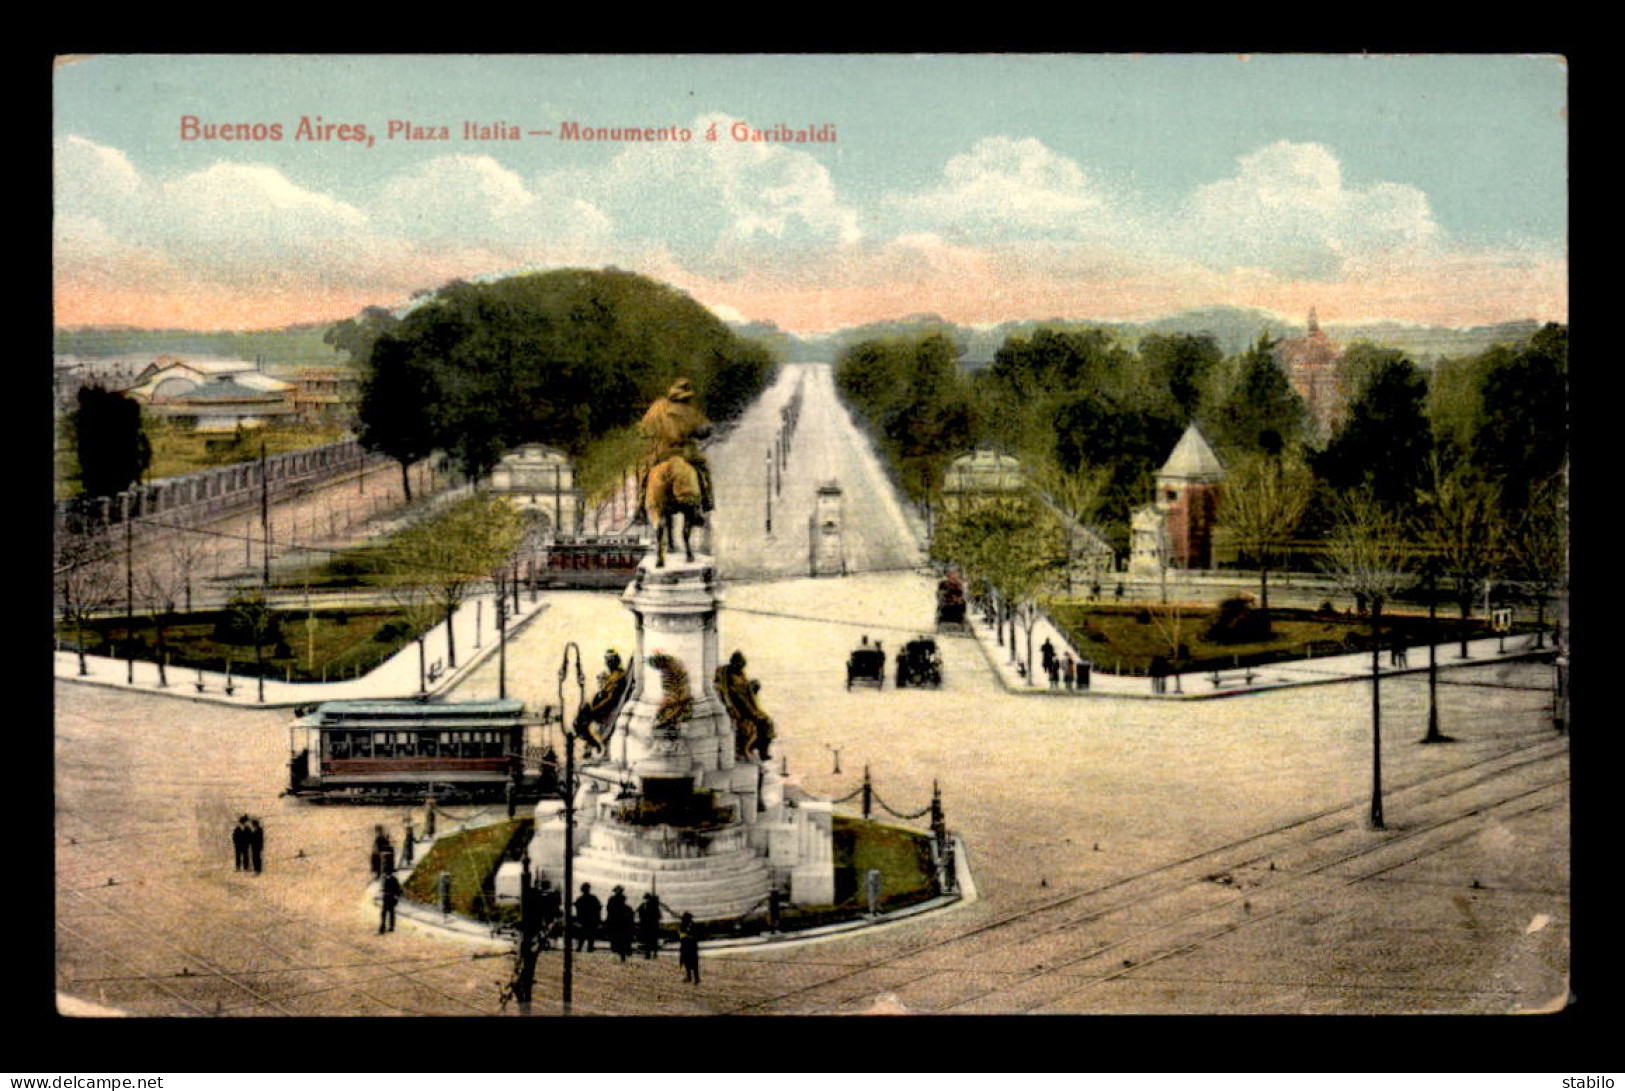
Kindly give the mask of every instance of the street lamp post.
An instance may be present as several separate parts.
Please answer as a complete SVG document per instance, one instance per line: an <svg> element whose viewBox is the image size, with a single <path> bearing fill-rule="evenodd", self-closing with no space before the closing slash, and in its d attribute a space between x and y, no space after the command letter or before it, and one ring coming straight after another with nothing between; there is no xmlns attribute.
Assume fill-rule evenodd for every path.
<svg viewBox="0 0 1625 1091"><path fill-rule="evenodd" d="M773 453L770 448L765 455L766 484L765 499L765 533L768 537L772 537L772 510L773 488Z"/></svg>
<svg viewBox="0 0 1625 1091"><path fill-rule="evenodd" d="M1370 825L1373 830L1385 829L1383 810L1381 779L1380 681L1380 619L1381 599L1374 596L1371 603L1372 617L1372 722L1373 754L1372 795L1370 813Z"/></svg>
<svg viewBox="0 0 1625 1091"><path fill-rule="evenodd" d="M573 641L566 644L559 672L559 721L566 748L566 761L564 777L560 787L560 794L564 804L565 822L565 838L563 868L563 898L564 936L562 995L562 1012L570 1015L573 996L573 869L576 783L574 755L575 736L569 729L565 714L564 691L572 650L575 654L575 670L578 689L578 709L585 703L585 683L579 646Z"/></svg>
<svg viewBox="0 0 1625 1091"><path fill-rule="evenodd" d="M1428 628L1428 710L1427 731L1421 743L1438 743L1455 741L1440 731L1438 705L1436 648L1437 644L1436 623L1436 564L1430 560L1426 571L1429 615Z"/></svg>

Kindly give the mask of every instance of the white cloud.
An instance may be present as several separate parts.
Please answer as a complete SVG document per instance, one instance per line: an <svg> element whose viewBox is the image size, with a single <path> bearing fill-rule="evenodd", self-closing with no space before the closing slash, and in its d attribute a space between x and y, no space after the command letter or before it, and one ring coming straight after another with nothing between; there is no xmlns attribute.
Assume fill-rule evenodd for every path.
<svg viewBox="0 0 1625 1091"><path fill-rule="evenodd" d="M1281 141L1239 158L1236 176L1197 188L1187 206L1184 239L1172 239L1172 244L1217 267L1257 266L1296 276L1331 277L1348 261L1371 253L1428 248L1440 237L1425 194L1414 187L1391 182L1353 188L1344 182L1340 161L1324 145Z"/></svg>
<svg viewBox="0 0 1625 1091"><path fill-rule="evenodd" d="M385 182L371 208L371 221L380 232L440 250L478 245L513 255L531 254L538 245L555 249L607 242L612 221L595 206L544 175L530 183L489 156L458 155L435 158Z"/></svg>
<svg viewBox="0 0 1625 1091"><path fill-rule="evenodd" d="M632 144L616 155L602 175L577 175L587 195L612 215L621 239L660 242L682 259L715 272L742 268L748 261L812 249L853 245L861 239L857 212L842 201L827 168L814 155L784 144L735 141L728 135L733 118L707 114L694 120L692 142ZM715 143L702 138L713 123L720 137Z"/></svg>
<svg viewBox="0 0 1625 1091"><path fill-rule="evenodd" d="M1057 235L1076 237L1106 229L1109 201L1099 185L1074 161L1053 151L1037 139L996 136L980 139L969 152L953 156L944 166L942 184L922 193L889 195L885 202L901 216L908 227L931 229L950 237L972 240L1004 239L1014 236Z"/></svg>

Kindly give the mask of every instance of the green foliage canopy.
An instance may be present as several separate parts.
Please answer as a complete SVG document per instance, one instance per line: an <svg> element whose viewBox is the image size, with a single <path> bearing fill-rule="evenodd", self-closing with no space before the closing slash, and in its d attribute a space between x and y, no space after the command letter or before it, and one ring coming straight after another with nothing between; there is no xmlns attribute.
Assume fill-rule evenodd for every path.
<svg viewBox="0 0 1625 1091"><path fill-rule="evenodd" d="M633 422L680 375L692 379L705 414L722 422L738 415L765 386L775 364L767 348L741 338L688 295L644 277L624 271L565 269L481 283L452 282L401 316L385 318L370 312L335 333L335 344L366 355L361 408L362 444L404 462L444 449L471 478L486 474L505 450L526 442L546 442L578 456L602 435Z"/></svg>
<svg viewBox="0 0 1625 1091"><path fill-rule="evenodd" d="M113 496L138 483L152 461L152 447L143 429L140 404L124 394L97 386L86 386L79 389L77 408L69 414L68 427L78 459L81 486L85 494L92 497Z"/></svg>

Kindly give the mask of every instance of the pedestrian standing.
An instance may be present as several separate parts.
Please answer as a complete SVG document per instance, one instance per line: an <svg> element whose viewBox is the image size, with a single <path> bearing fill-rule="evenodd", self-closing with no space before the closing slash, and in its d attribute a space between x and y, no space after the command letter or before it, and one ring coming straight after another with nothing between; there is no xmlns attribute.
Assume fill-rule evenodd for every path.
<svg viewBox="0 0 1625 1091"><path fill-rule="evenodd" d="M624 963L632 953L635 921L634 913L625 895L624 887L616 885L605 905L605 916L606 934L612 951Z"/></svg>
<svg viewBox="0 0 1625 1091"><path fill-rule="evenodd" d="M248 870L250 865L249 846L248 848L250 830L248 816L242 815L232 830L232 837L236 871L243 871Z"/></svg>
<svg viewBox="0 0 1625 1091"><path fill-rule="evenodd" d="M1059 690L1062 671L1062 666L1059 660L1052 655L1045 664L1045 669L1048 677L1050 690Z"/></svg>
<svg viewBox="0 0 1625 1091"><path fill-rule="evenodd" d="M504 788L505 801L507 817L510 821L514 819L516 812L516 796L514 779L510 779L505 783Z"/></svg>
<svg viewBox="0 0 1625 1091"><path fill-rule="evenodd" d="M264 841L264 832L260 822L257 818L250 821L248 844L251 865L254 873L258 874L262 873Z"/></svg>
<svg viewBox="0 0 1625 1091"><path fill-rule="evenodd" d="M1086 659L1079 659L1076 665L1076 687L1079 692L1087 691L1090 687L1091 673L1091 663Z"/></svg>
<svg viewBox="0 0 1625 1091"><path fill-rule="evenodd" d="M582 883L580 889L580 896L574 901L575 921L577 929L576 950L591 952L595 950L595 944L601 921L602 904L598 898L591 893L590 883Z"/></svg>
<svg viewBox="0 0 1625 1091"><path fill-rule="evenodd" d="M1064 654L1064 661L1062 665L1062 670L1065 688L1069 692L1073 690L1075 679L1075 663L1070 652Z"/></svg>
<svg viewBox="0 0 1625 1091"><path fill-rule="evenodd" d="M415 859L415 834L414 825L411 814L409 813L404 817L403 831L402 862L404 866L409 868L413 866Z"/></svg>
<svg viewBox="0 0 1625 1091"><path fill-rule="evenodd" d="M680 921L678 930L679 944L679 961L684 973L684 980L697 985L700 981L700 971L698 938L697 931L692 913L685 912Z"/></svg>
<svg viewBox="0 0 1625 1091"><path fill-rule="evenodd" d="M371 863L374 877L380 879L386 874L394 871L394 850L392 842L382 825L376 825L375 836L371 858Z"/></svg>
<svg viewBox="0 0 1625 1091"><path fill-rule="evenodd" d="M541 919L541 946L544 950L551 949L553 937L557 929L562 912L562 896L560 891L552 886L549 880L543 878L540 884L539 904Z"/></svg>
<svg viewBox="0 0 1625 1091"><path fill-rule="evenodd" d="M402 892L401 885L392 872L384 877L381 889L381 914L378 932L382 934L387 931L394 932L396 925L396 908Z"/></svg>
<svg viewBox="0 0 1625 1091"><path fill-rule="evenodd" d="M786 894L775 886L770 892L768 898L768 915L770 930L776 934L780 929L781 910Z"/></svg>
<svg viewBox="0 0 1625 1091"><path fill-rule="evenodd" d="M660 937L661 909L658 896L651 890L645 894L637 911L639 942L643 956L646 960L656 958L659 950Z"/></svg>

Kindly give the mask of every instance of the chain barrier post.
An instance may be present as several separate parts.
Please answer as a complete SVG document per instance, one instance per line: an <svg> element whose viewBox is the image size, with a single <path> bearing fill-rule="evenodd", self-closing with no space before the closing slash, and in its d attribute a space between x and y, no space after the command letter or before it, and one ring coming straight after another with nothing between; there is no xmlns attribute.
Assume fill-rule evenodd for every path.
<svg viewBox="0 0 1625 1091"><path fill-rule="evenodd" d="M866 765L864 769L864 775L862 787L862 814L865 821L870 820L872 811L873 791L869 767Z"/></svg>

